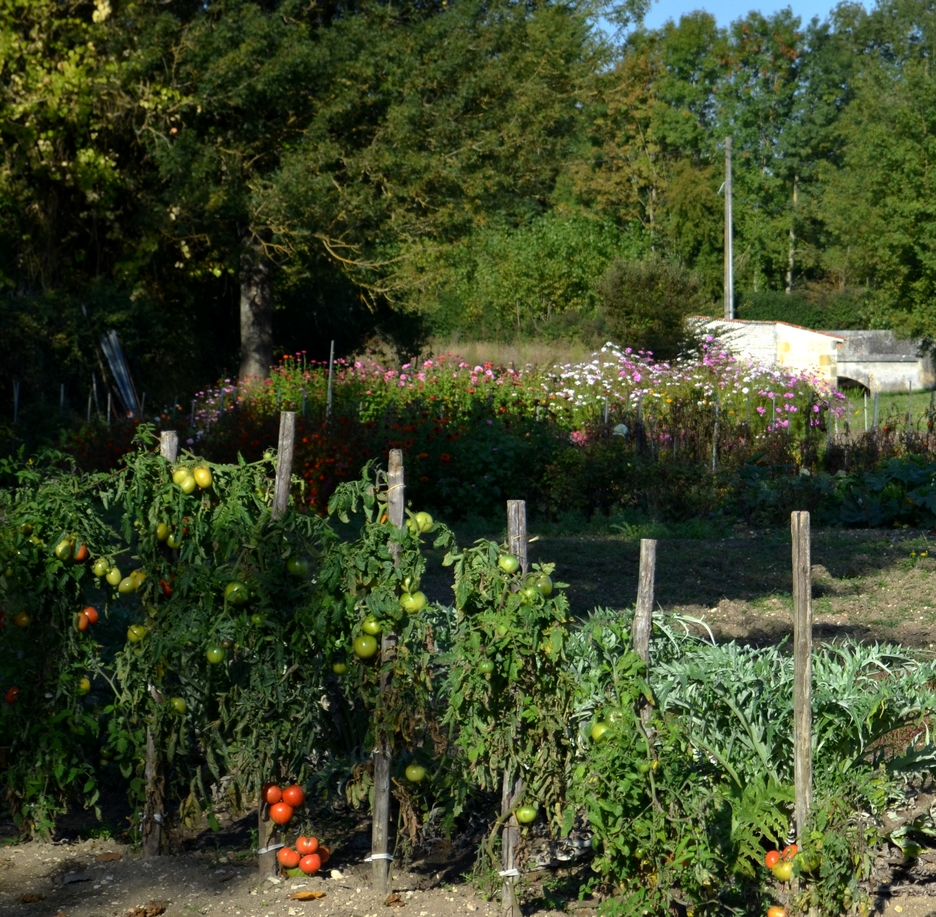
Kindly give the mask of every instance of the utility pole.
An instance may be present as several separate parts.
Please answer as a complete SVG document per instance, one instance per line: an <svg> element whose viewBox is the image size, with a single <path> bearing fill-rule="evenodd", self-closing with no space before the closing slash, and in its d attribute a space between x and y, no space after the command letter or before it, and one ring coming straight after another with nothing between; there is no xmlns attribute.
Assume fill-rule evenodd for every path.
<svg viewBox="0 0 936 917"><path fill-rule="evenodd" d="M725 182L724 186L725 198L724 256L724 319L729 320L734 319L733 262L732 202L731 136L725 139Z"/></svg>

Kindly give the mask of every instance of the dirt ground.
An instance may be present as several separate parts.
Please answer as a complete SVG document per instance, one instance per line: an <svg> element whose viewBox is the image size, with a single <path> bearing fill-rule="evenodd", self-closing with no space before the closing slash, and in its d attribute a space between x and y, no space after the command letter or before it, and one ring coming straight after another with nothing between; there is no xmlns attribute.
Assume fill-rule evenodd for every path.
<svg viewBox="0 0 936 917"><path fill-rule="evenodd" d="M239 917L375 917L398 910L411 917L485 917L499 913L499 902L487 900L463 877L473 866L467 845L440 846L394 872L391 898L372 892L366 825L335 844L334 855L320 875L310 878L259 881L250 843L253 818L231 819L220 833L203 832L188 839L177 854L143 861L138 852L111 839L91 839L93 823L65 833L57 844L9 844L0 848L0 917ZM928 653L936 650L936 549L936 533L895 530L815 532L812 543L814 623L817 639L896 642ZM791 564L788 532L760 533L737 530L728 538L707 542L658 540L655 600L660 612L698 618L720 637L760 645L784 639L792 631ZM636 596L639 543L631 538L543 537L531 544L531 560L560 561L555 578L567 582L573 611L580 617L596 606L619 608L632 606ZM874 914L905 917L936 917L936 849L905 865L898 853L875 863ZM576 905L575 875L541 869L524 877L524 913L544 917L572 910L587 915L595 912ZM445 571L437 570L423 580L432 599L451 601ZM0 843L15 834L12 824L0 822ZM305 901L289 897L306 890L323 894Z"/></svg>

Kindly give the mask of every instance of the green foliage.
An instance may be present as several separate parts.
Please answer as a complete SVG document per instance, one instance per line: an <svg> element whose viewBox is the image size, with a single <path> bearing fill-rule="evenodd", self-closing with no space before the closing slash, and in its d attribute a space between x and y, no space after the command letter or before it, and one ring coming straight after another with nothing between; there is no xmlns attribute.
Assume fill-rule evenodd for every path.
<svg viewBox="0 0 936 917"><path fill-rule="evenodd" d="M685 320L687 316L704 313L706 306L706 299L696 278L682 266L655 258L642 261L614 261L599 282L598 289L602 299L602 308L613 340L625 341L636 350L648 351L661 360L671 359L684 350L687 342Z"/></svg>
<svg viewBox="0 0 936 917"><path fill-rule="evenodd" d="M738 295L737 317L744 320L782 321L814 329L827 330L849 329L867 327L863 312L865 306L864 295L859 291L811 291L805 292L795 291L789 294L777 291L744 292Z"/></svg>

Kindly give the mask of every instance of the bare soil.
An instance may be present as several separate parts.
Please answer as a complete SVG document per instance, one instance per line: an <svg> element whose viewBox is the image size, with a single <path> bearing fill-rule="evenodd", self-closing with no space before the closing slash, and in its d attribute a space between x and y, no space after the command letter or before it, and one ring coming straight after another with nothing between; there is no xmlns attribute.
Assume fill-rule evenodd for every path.
<svg viewBox="0 0 936 917"><path fill-rule="evenodd" d="M472 870L474 838L438 841L394 869L391 897L374 893L370 878L368 825L329 826L321 831L333 844L334 856L320 874L309 879L259 880L251 844L255 816L227 817L220 832L197 831L176 839L176 853L146 861L129 845L105 836L91 818L73 813L54 844L15 843L13 824L0 821L0 881L0 917L233 917L375 917L398 909L411 917L485 917L499 912L498 901L489 901L463 877ZM813 532L812 553L814 619L817 639L894 642L930 654L936 647L936 558L928 547L935 533L904 530L878 531ZM785 639L792 631L792 571L789 533L737 530L728 538L706 542L663 538L658 541L655 600L660 612L696 618L722 639L761 645ZM634 538L540 537L531 544L531 560L558 562L556 578L568 583L572 610L581 618L593 607L627 608L636 598L639 544ZM875 864L874 913L907 917L936 917L936 851L927 851L913 864L883 854ZM570 869L538 869L523 877L524 913L547 917L576 908L581 875ZM452 600L446 572L438 570L423 581L432 599ZM323 893L305 902L289 897L304 890Z"/></svg>

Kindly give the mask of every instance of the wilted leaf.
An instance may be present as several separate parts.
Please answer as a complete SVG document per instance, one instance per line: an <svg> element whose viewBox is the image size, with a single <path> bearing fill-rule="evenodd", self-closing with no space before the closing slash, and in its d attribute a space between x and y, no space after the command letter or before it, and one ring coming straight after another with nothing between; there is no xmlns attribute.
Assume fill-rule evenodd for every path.
<svg viewBox="0 0 936 917"><path fill-rule="evenodd" d="M301 901L312 900L323 898L326 896L324 892L318 891L311 890L307 891L301 891L288 895L289 899Z"/></svg>
<svg viewBox="0 0 936 917"><path fill-rule="evenodd" d="M19 902L26 904L35 903L44 899L44 895L35 893L24 893L19 896Z"/></svg>
<svg viewBox="0 0 936 917"><path fill-rule="evenodd" d="M405 905L404 901L399 894L394 893L387 897L384 903L387 906L393 906L400 907Z"/></svg>

